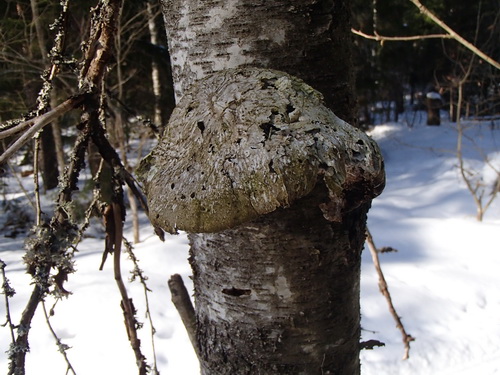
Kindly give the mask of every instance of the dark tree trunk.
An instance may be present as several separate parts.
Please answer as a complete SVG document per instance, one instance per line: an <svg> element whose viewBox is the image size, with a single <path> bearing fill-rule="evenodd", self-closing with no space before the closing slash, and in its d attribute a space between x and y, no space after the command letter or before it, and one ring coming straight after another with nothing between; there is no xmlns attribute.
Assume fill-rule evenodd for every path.
<svg viewBox="0 0 500 375"><path fill-rule="evenodd" d="M440 111L442 104L441 99L440 99L429 97L426 98L427 116L427 125L432 126L439 126L440 124Z"/></svg>
<svg viewBox="0 0 500 375"><path fill-rule="evenodd" d="M51 127L53 125L49 125L44 128L41 133L41 157L42 165L41 172L45 190L50 190L57 187L59 174L58 163L54 138L53 131Z"/></svg>
<svg viewBox="0 0 500 375"><path fill-rule="evenodd" d="M313 193L297 202L290 208L279 210L236 228L213 234L190 234L191 258L195 281L195 295L198 324L198 338L203 374L359 374L359 292L360 256L364 238L366 205L347 215L342 223L333 223L326 220L318 206L329 198L325 186L318 186Z"/></svg>

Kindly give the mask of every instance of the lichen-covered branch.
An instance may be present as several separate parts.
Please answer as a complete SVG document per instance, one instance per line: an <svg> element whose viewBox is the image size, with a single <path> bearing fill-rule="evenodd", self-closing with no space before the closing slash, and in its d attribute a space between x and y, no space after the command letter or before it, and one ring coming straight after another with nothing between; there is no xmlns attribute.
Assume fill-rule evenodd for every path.
<svg viewBox="0 0 500 375"><path fill-rule="evenodd" d="M58 336L51 324L50 319L50 313L47 312L47 309L44 301L42 301L42 306L46 322L49 329L56 342L59 351L62 355L67 365L67 369L66 374L73 373L71 374L76 375L76 373L69 359L66 351L71 348L68 345L64 344Z"/></svg>
<svg viewBox="0 0 500 375"><path fill-rule="evenodd" d="M148 367L144 356L141 351L140 340L137 334L137 329L140 326L135 317L136 311L132 299L128 297L128 293L121 274L121 250L123 238L123 223L124 215L122 198L120 201L112 203L110 207L112 211L112 217L114 229L113 234L113 263L114 277L121 295L121 306L124 316L125 325L130 343L135 355L136 361L139 371L139 375L146 375ZM124 193L122 191L120 195Z"/></svg>
<svg viewBox="0 0 500 375"><path fill-rule="evenodd" d="M11 287L5 271L6 265L4 261L0 259L0 270L2 274L2 292L4 295L4 299L6 315L6 322L1 326L8 326L11 336L11 343L14 344L15 340L15 336L14 331L15 327L12 321L10 313L10 307L9 298L12 298L15 294L15 290Z"/></svg>
<svg viewBox="0 0 500 375"><path fill-rule="evenodd" d="M53 285L58 293L68 294L63 285L69 273L73 272L72 253L68 251L79 237L77 227L71 220L67 207L71 200L72 193L76 188L76 184L80 171L83 166L86 149L96 119L95 114L96 107L90 95L81 95L70 99L59 109L40 116L35 119L36 123L21 138L17 144L21 145L37 131L52 120L54 116L59 116L66 111L75 107L75 101L83 102L82 130L75 144L72 158L60 185L60 190L54 215L49 223L44 223L34 228L34 236L27 243L28 249L25 256L25 261L34 281L34 288L26 307L22 314L19 326L17 330L17 337L9 352L9 375L25 375L25 355L29 351L28 336L32 319L39 304ZM121 0L100 1L96 15L100 22L93 30L92 49L87 49L86 58L81 74L82 91L93 90L101 85L103 74L112 54L113 30L122 4ZM52 268L56 270L57 274L51 275Z"/></svg>

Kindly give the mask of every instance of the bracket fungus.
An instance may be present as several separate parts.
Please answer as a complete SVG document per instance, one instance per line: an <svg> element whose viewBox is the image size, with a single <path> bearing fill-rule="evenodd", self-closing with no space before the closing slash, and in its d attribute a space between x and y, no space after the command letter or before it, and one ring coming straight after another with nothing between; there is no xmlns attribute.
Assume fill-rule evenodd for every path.
<svg viewBox="0 0 500 375"><path fill-rule="evenodd" d="M281 208L289 207L296 200L307 195L321 181L327 186L329 199L320 205L326 220L342 221L342 214L377 196L383 190L385 179L382 159L376 144L369 136L338 118L322 103L322 95L299 79L282 72L267 69L245 68L220 71L197 82L179 102L172 115L165 133L156 148L142 161L138 173L145 186L150 206L150 217L153 222L173 234L179 229L194 233L218 232L252 220Z"/></svg>

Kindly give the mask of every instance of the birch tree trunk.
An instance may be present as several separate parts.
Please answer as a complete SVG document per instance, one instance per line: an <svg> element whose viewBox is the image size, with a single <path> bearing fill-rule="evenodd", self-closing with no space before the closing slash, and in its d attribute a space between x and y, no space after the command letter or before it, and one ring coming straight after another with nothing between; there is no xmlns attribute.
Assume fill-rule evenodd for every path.
<svg viewBox="0 0 500 375"><path fill-rule="evenodd" d="M157 62L153 60L151 64L151 75L153 88L153 92L155 100L154 107L154 116L153 120L156 125L162 128L164 127L161 108L161 98L162 100L160 74ZM148 1L146 4L146 7L148 19L148 28L150 36L150 41L153 46L158 46L158 31L156 25L155 19L156 14L152 4Z"/></svg>
<svg viewBox="0 0 500 375"><path fill-rule="evenodd" d="M352 35L351 31L349 1L315 0L236 0L230 1L162 0L163 10L169 43L175 89L177 100L182 96L183 91L195 81L210 73L224 69L248 66L281 70L300 78L324 95L326 105L341 118L351 124L356 125L355 100L352 88L354 80L351 59Z"/></svg>
<svg viewBox="0 0 500 375"><path fill-rule="evenodd" d="M353 122L355 117L350 64L349 10L347 1L263 1L251 0L198 2L193 0L168 1L162 2L169 44L177 102L188 93L189 99L180 103L172 116L161 144L141 165L153 221L172 232L178 228L189 231L195 294L198 350L203 375L242 374L359 374L359 347L360 327L359 290L360 256L364 240L366 216L371 198L379 193L383 184L383 172L377 148L365 138L344 140L348 149L317 149L320 155L303 158L285 150L278 152L269 143L274 134L286 144L294 137L307 137L315 145L321 137L342 137L347 134L336 128L323 135L312 118L304 127L289 123L305 121L294 106L299 103L253 102L260 114L251 113L235 115L233 124L224 122L229 113L245 112L245 99L234 93L237 104L226 96L217 96L234 82L218 77L189 93L194 83L210 74L227 69L252 66L281 70L300 77L324 95L326 105L342 118ZM213 197L226 195L209 185L207 181L227 181L230 186L239 186L235 175L245 168L252 176L250 218L261 201L283 199L285 203L247 220L224 229L221 224L237 213L246 218L240 202L227 203L211 202ZM333 194L321 181L336 170L326 166L344 162L344 154L357 160L359 146L371 148L361 158L366 167L349 167L349 179L360 171L373 168L373 178L356 177L351 183L340 184ZM315 165L310 182L304 182L303 173L289 172L299 179L285 184L283 197L256 191L283 173L278 160L289 157L301 165ZM271 153L285 153L252 169L248 155L263 147ZM276 79L261 79L263 92L275 84L275 90L281 91ZM303 195L293 195L291 185L309 185ZM242 154L241 158L223 150L225 142ZM297 97L308 96L312 89L302 86ZM181 178L171 176L173 169L180 171ZM290 130L296 126L300 135L290 135ZM219 109L224 124L212 125L219 119ZM322 164L323 151L331 154ZM212 92L198 97L199 90ZM375 161L373 166L367 167L367 159ZM289 98L297 94L288 92L282 95ZM238 197L241 191L236 191L228 196ZM257 124L244 124L256 118ZM269 119L259 124L259 118ZM182 186L192 190L180 191Z"/></svg>
<svg viewBox="0 0 500 375"><path fill-rule="evenodd" d="M318 205L326 199L327 190L319 186L314 192L285 210L279 210L236 228L213 234L190 234L191 260L195 278L195 295L198 327L197 331L203 374L246 374L250 375L293 374L359 374L359 298L360 258L364 237L364 223L368 205L364 205L344 218L341 223L333 223L325 219Z"/></svg>

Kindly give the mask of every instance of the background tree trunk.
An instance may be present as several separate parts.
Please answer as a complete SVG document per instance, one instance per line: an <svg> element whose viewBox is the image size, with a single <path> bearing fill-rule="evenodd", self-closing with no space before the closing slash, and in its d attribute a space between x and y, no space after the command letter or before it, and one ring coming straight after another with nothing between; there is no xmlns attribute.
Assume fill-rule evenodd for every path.
<svg viewBox="0 0 500 375"><path fill-rule="evenodd" d="M155 101L154 106L154 115L153 120L156 125L162 128L164 127L161 107L162 105L162 95L160 73L158 64L153 58L151 65L151 76ZM158 5L156 2L156 9L154 6L149 0L146 4L146 7L148 19L148 29L149 31L151 44L154 46L159 46L158 35L158 31L156 25L156 16L158 13Z"/></svg>
<svg viewBox="0 0 500 375"><path fill-rule="evenodd" d="M45 190L50 190L57 187L59 174L57 154L55 153L56 148L52 126L53 125L49 125L42 130L41 135L41 147L42 151L41 156L41 171Z"/></svg>
<svg viewBox="0 0 500 375"><path fill-rule="evenodd" d="M58 184L59 170L65 166L58 163L63 159L62 155L57 153L62 153L61 139L56 139L54 135L58 134L58 125L57 122L44 128L41 133L41 147L42 151L41 156L41 171L45 189L48 190L55 188ZM46 68L49 66L48 52L46 46L46 39L43 26L41 22L38 6L36 0L30 0L31 9L32 11L33 23L35 27L39 51L42 61Z"/></svg>

